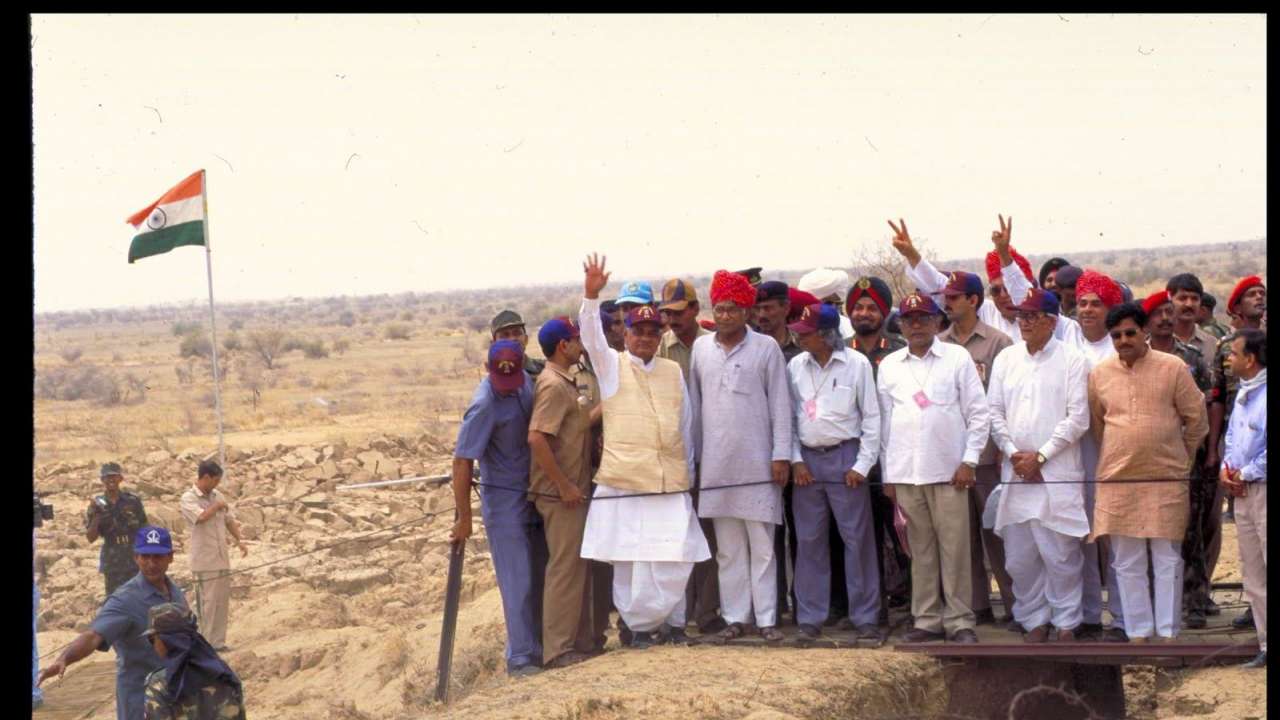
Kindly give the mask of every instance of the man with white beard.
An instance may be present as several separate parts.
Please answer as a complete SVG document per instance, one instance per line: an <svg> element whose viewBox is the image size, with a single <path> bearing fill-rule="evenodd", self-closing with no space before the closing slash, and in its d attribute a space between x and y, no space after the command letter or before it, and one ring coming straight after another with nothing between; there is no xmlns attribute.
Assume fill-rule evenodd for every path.
<svg viewBox="0 0 1280 720"><path fill-rule="evenodd" d="M660 313L648 304L634 307L626 314L625 351L611 350L599 323L599 291L609 282L603 258L592 255L584 264L584 298L579 312L582 344L592 358L603 404L604 448L600 467L594 479L597 485L586 521L580 556L613 564L613 602L633 635L630 646L641 650L653 644L655 632L666 622L673 642L685 637L685 589L695 562L710 559L710 552L695 515L688 490L693 476L693 411L679 364L656 356L662 332Z"/></svg>
<svg viewBox="0 0 1280 720"><path fill-rule="evenodd" d="M1000 479L1006 484L996 512L995 530L1005 541L1006 567L1013 581L1013 618L1026 629L1025 642L1048 641L1052 627L1057 629L1057 641L1071 641L1081 621L1083 555L1080 541L1090 530L1080 483L1084 475L1078 442L1088 429L1087 364L1081 352L1051 336L1060 309L1056 295L1034 288L1015 310L1023 340L995 357L988 394L993 439L1004 455Z"/></svg>

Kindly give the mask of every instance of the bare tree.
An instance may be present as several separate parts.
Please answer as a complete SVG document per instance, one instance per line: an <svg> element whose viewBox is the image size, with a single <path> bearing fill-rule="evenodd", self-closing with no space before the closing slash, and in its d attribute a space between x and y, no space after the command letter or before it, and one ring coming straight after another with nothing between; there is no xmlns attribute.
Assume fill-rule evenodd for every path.
<svg viewBox="0 0 1280 720"><path fill-rule="evenodd" d="M883 242L864 242L854 250L852 257L851 280L856 281L861 276L873 276L884 280L889 286L895 298L904 297L915 290L915 286L907 277L905 271L905 260L887 240ZM936 252L926 247L927 240L921 238L913 240L918 250L925 259L936 265L937 261Z"/></svg>
<svg viewBox="0 0 1280 720"><path fill-rule="evenodd" d="M277 358L284 352L287 339L286 333L277 327L248 333L248 346L251 353L261 361L265 369L274 369Z"/></svg>

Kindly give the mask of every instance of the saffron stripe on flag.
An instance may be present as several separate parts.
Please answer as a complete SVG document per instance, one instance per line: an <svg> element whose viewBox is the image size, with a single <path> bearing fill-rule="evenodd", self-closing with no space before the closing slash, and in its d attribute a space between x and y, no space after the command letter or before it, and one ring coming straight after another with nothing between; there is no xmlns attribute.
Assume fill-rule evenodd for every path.
<svg viewBox="0 0 1280 720"><path fill-rule="evenodd" d="M150 205L127 218L126 222L136 227L143 223L151 213L157 205L172 203L201 195L203 187L202 182L204 170L198 170L179 183Z"/></svg>

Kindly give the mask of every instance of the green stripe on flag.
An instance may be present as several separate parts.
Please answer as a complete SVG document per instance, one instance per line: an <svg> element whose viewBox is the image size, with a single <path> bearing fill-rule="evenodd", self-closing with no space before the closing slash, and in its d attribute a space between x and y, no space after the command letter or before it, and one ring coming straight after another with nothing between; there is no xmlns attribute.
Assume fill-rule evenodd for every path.
<svg viewBox="0 0 1280 720"><path fill-rule="evenodd" d="M190 245L201 246L205 244L203 220L198 220L164 228L160 230L135 236L130 245L127 261L132 264L135 260L168 252L176 247Z"/></svg>

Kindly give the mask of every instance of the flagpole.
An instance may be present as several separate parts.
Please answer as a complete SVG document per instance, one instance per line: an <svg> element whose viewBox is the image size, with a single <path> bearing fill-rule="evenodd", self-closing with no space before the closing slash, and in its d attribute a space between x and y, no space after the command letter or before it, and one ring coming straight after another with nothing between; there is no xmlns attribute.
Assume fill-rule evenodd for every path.
<svg viewBox="0 0 1280 720"><path fill-rule="evenodd" d="M223 469L224 475L226 471L223 430L223 417L220 393L220 377L216 336L215 311L212 276L211 243L207 197L207 176L206 171L201 169L201 180L202 198L204 213L204 242L206 249L206 262L209 294L210 324L215 403L218 435L218 454L219 464Z"/></svg>

